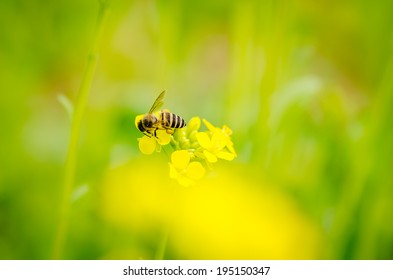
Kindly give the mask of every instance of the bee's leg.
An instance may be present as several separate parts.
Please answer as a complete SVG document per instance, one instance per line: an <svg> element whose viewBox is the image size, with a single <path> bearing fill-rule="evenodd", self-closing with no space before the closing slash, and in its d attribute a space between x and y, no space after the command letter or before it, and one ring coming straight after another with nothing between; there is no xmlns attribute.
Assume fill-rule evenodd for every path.
<svg viewBox="0 0 393 280"><path fill-rule="evenodd" d="M166 131L168 134L173 134L174 133L174 129L170 128L167 128Z"/></svg>
<svg viewBox="0 0 393 280"><path fill-rule="evenodd" d="M155 129L153 134L155 138L156 137L157 137L156 133L157 129Z"/></svg>
<svg viewBox="0 0 393 280"><path fill-rule="evenodd" d="M150 138L152 135L146 132L143 132L143 134Z"/></svg>

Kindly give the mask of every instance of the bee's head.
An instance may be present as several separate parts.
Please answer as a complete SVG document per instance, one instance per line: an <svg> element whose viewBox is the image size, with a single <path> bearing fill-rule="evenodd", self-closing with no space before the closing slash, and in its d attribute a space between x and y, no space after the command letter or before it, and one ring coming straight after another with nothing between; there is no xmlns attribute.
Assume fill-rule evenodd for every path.
<svg viewBox="0 0 393 280"><path fill-rule="evenodd" d="M145 115L138 115L135 119L135 125L139 131L143 132L144 133L146 132L148 128L152 128L157 122L158 121L157 116L156 116L152 114L147 114Z"/></svg>
<svg viewBox="0 0 393 280"><path fill-rule="evenodd" d="M147 114L143 117L142 122L142 123L145 128L149 128L153 126L153 125L157 123L157 117L155 115L151 114Z"/></svg>

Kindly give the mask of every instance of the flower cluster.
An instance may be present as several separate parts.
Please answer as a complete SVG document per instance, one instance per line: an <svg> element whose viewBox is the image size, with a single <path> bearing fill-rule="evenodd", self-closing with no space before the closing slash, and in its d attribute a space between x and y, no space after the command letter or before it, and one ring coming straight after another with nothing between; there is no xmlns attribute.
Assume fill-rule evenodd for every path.
<svg viewBox="0 0 393 280"><path fill-rule="evenodd" d="M208 131L200 131L201 125L201 121L199 117L194 117L188 122L187 126L176 130L174 134L169 134L164 130L156 130L156 137L152 137L144 136L139 139L139 148L143 154L150 154L161 151L161 146L171 145L173 151L170 156L171 160L169 164L170 169L169 176L174 179L184 186L189 186L193 185L205 175L207 167L211 168L211 164L216 162L220 159L231 161L237 156L231 138L232 132L230 128L225 125L222 128L216 127L206 120L202 120Z"/></svg>

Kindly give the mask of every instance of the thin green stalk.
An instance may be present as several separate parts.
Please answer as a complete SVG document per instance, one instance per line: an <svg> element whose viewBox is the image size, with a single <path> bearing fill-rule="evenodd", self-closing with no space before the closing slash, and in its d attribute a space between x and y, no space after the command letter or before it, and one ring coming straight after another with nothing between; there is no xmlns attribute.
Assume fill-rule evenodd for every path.
<svg viewBox="0 0 393 280"><path fill-rule="evenodd" d="M159 238L157 248L153 258L156 260L161 260L165 259L165 254L167 247L168 239L170 231L172 227L172 222L166 217L162 227L163 227ZM176 201L173 201L169 202L173 205L179 205L180 202L179 202L177 198L179 197L178 194L179 189L178 186L171 186L170 190L171 194L170 197L171 197ZM174 217L172 216L176 213L174 212L169 216Z"/></svg>
<svg viewBox="0 0 393 280"><path fill-rule="evenodd" d="M156 252L154 258L156 260L163 260L165 255L166 245L167 247L167 242L169 234L169 226L167 225L164 229L160 238Z"/></svg>
<svg viewBox="0 0 393 280"><path fill-rule="evenodd" d="M69 223L71 204L71 197L74 185L78 150L78 145L80 137L82 121L88 97L97 63L98 47L99 38L108 6L107 1L102 0L100 2L98 15L93 38L93 43L89 52L85 70L78 93L71 125L71 130L65 166L64 181L62 197L58 222L53 248L52 257L54 259L58 259L62 258L63 250Z"/></svg>

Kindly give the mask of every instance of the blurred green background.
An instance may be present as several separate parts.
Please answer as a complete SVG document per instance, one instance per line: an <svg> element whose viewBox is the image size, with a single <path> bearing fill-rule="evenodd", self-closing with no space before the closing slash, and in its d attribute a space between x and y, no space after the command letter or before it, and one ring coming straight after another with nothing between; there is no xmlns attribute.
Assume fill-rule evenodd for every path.
<svg viewBox="0 0 393 280"><path fill-rule="evenodd" d="M185 1L113 0L102 30L98 63L83 120L69 221L60 258L69 259L152 259L161 254L165 259L393 259L393 114L393 32L392 1L253 1ZM48 259L52 257L63 189L64 166L70 134L70 115L59 100L74 102L83 76L99 6L95 0L26 1L18 0L1 0L0 5L0 114L1 126L0 151L0 259ZM185 189L169 178L168 160L163 153L145 156L139 152L137 138L142 135L134 126L135 115L146 113L162 88L167 90L165 107L189 120L193 115L205 118L217 126L228 125L234 132L233 139L238 156L233 162L221 162L196 186Z"/></svg>

